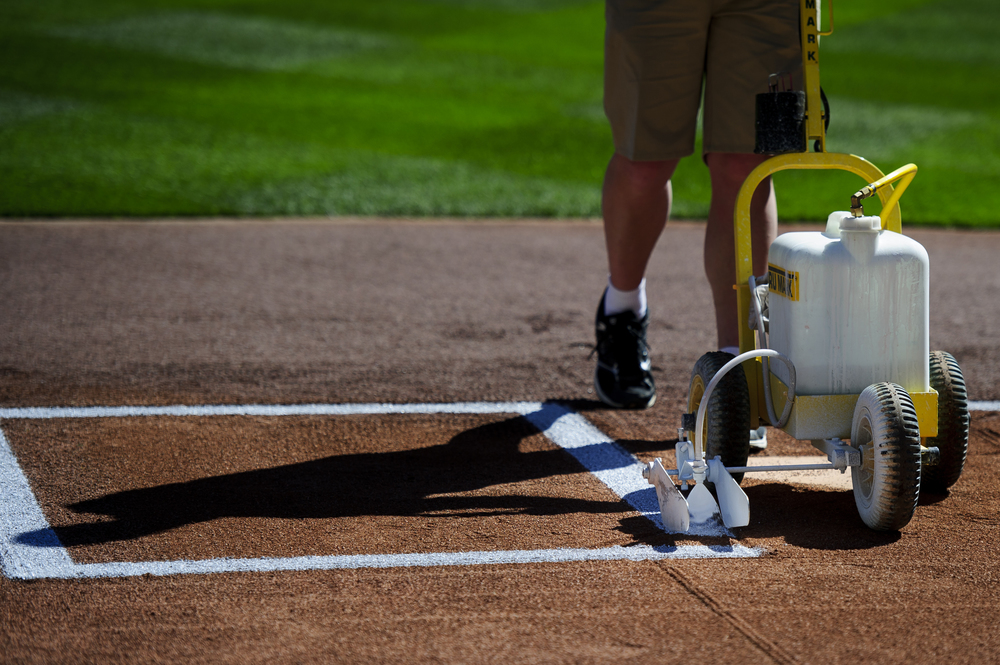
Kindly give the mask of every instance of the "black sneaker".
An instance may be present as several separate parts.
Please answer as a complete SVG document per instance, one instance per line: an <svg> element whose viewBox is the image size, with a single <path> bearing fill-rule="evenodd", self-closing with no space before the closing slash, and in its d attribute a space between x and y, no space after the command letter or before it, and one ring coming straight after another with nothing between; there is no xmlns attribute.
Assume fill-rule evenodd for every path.
<svg viewBox="0 0 1000 665"><path fill-rule="evenodd" d="M602 402L615 408L644 409L652 406L656 398L654 381L650 371L651 365L646 338L649 317L648 310L642 319L638 319L632 310L608 316L604 314L604 296L602 296L597 312L595 325L597 362L594 379L596 392Z"/></svg>

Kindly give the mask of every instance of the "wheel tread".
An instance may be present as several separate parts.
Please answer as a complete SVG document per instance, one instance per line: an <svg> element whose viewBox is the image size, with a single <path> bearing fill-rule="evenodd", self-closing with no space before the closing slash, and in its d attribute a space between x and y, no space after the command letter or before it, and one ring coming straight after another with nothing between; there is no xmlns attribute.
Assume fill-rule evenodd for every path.
<svg viewBox="0 0 1000 665"><path fill-rule="evenodd" d="M922 490L941 494L957 482L962 473L967 456L970 419L968 409L967 387L960 366L951 354L943 351L933 351L930 355L930 384L938 393L938 436L929 439L927 445L938 447L941 455L939 464L928 469L923 481Z"/></svg>
<svg viewBox="0 0 1000 665"><path fill-rule="evenodd" d="M716 387L706 413L707 436L706 441L706 458L711 459L718 455L725 466L745 466L749 456L749 424L750 404L746 378L742 366L737 366L728 372ZM735 356L725 352L709 352L700 357L692 372L692 386L696 377L700 376L706 386L722 367ZM742 479L742 474L732 474L739 483ZM689 409L697 406L690 403L691 398L689 393Z"/></svg>
<svg viewBox="0 0 1000 665"><path fill-rule="evenodd" d="M889 531L901 529L911 520L919 500L921 469L919 426L915 408L907 392L899 385L886 382L872 385L864 392L873 391L878 404L877 413L871 414L879 421L872 423L874 429L884 432L884 437L878 443L875 452L882 460L882 484L873 491L872 504L869 510L862 510L862 517L871 529Z"/></svg>

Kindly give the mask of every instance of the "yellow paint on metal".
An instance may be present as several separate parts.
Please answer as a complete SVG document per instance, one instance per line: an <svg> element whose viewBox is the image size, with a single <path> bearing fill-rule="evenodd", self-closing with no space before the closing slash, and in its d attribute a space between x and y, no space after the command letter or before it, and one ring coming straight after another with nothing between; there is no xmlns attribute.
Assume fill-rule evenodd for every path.
<svg viewBox="0 0 1000 665"><path fill-rule="evenodd" d="M807 142L820 141L820 152L825 152L825 128L820 90L819 61L819 13L818 0L802 0L800 12L800 29L803 66L804 87L806 94L806 110L805 127Z"/></svg>
<svg viewBox="0 0 1000 665"><path fill-rule="evenodd" d="M797 395L792 408L784 431L795 438L806 440L836 438L849 439L855 406L859 395ZM771 383L773 404L776 413L780 414L784 409L787 398L787 388L781 380L773 375Z"/></svg>
<svg viewBox="0 0 1000 665"><path fill-rule="evenodd" d="M908 392L914 405L917 415L921 437L936 437L938 433L938 392L931 388L929 392Z"/></svg>
<svg viewBox="0 0 1000 665"><path fill-rule="evenodd" d="M703 398L707 386L704 382L702 377L698 375L693 375L689 389L688 404L688 409L687 413L696 414L698 411ZM703 424L702 435L702 439L707 445L708 437L708 417ZM695 441L695 433L693 430L688 434L691 441Z"/></svg>
<svg viewBox="0 0 1000 665"><path fill-rule="evenodd" d="M835 438L850 439L854 409L860 394L846 394L844 395L796 395L787 425L782 429L794 438L805 440ZM928 392L908 392L914 405L917 416L920 434L922 438L938 436L937 399L938 393L932 389ZM778 378L772 375L771 387L773 405L776 413L781 413L784 409L788 393L787 386Z"/></svg>

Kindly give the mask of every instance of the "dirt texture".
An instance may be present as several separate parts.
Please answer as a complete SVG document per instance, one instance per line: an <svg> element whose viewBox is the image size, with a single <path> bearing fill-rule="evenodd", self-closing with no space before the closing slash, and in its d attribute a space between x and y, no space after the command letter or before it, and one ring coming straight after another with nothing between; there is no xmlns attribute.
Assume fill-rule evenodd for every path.
<svg viewBox="0 0 1000 665"><path fill-rule="evenodd" d="M1000 663L1000 482L1000 411L973 412L968 462L961 480L945 495L922 494L914 519L900 532L876 533L862 525L849 490L747 477L752 523L728 536L665 535L521 417L500 414L4 419L0 425L53 531L76 563L702 544L760 547L760 558L546 563L24 581L0 577L0 662L445 662ZM671 223L654 255L649 273L650 341L660 399L648 412L606 410L592 396L593 313L606 279L602 229L598 222L338 220L253 221L9 222L0 225L0 407L95 405L496 402L559 400L641 459L671 458L692 366L716 342L709 292L701 267L702 223ZM931 347L952 352L962 367L972 400L1000 400L1000 232L911 231L931 255ZM764 457L814 456L814 447L772 430Z"/></svg>

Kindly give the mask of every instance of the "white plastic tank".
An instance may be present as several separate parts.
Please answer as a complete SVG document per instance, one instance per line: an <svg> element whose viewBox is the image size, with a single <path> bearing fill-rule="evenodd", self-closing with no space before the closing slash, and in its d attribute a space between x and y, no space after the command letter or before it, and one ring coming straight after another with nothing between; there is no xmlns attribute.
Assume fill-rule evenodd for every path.
<svg viewBox="0 0 1000 665"><path fill-rule="evenodd" d="M796 369L796 393L803 395L857 394L873 383L891 380L910 392L929 391L929 262L925 248L910 237L882 229L879 217L853 217L848 211L830 214L825 232L791 232L779 236L769 250L769 347L790 357ZM787 384L787 369L780 363L771 363L772 371Z"/></svg>

